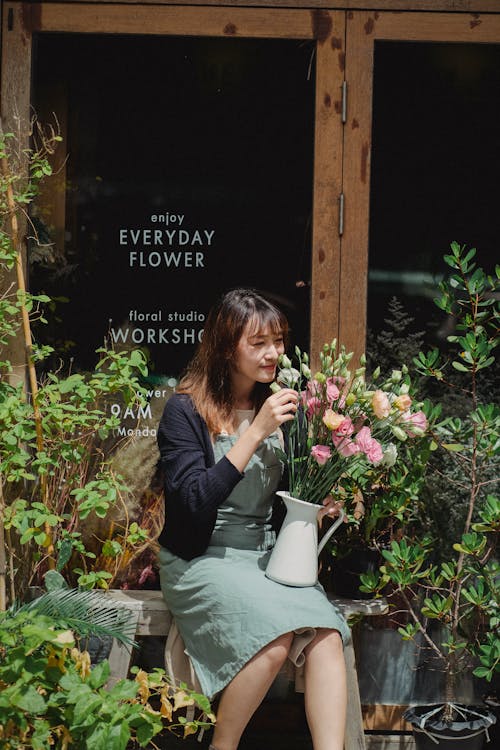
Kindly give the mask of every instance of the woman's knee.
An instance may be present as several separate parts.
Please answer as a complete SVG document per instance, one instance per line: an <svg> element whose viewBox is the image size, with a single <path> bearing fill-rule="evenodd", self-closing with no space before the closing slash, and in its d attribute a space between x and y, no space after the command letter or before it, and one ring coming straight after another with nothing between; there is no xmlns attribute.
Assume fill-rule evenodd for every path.
<svg viewBox="0 0 500 750"><path fill-rule="evenodd" d="M293 639L293 633L289 632L281 635L267 645L263 650L271 665L279 668L285 661L288 656Z"/></svg>
<svg viewBox="0 0 500 750"><path fill-rule="evenodd" d="M305 651L306 655L314 649L317 650L326 651L335 656L339 656L343 654L343 642L339 631L332 629L327 629L323 628L318 630L316 636L306 648Z"/></svg>

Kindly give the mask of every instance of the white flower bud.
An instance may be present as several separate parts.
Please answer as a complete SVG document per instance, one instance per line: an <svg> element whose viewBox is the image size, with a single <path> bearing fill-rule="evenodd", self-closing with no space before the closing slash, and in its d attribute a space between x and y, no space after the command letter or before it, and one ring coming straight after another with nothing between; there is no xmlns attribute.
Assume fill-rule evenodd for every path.
<svg viewBox="0 0 500 750"><path fill-rule="evenodd" d="M286 354L282 354L280 358L279 363L282 368L287 369L292 367L292 363L288 356Z"/></svg>
<svg viewBox="0 0 500 750"><path fill-rule="evenodd" d="M311 377L311 371L308 365L304 362L303 362L301 366L302 375L307 379L309 380Z"/></svg>

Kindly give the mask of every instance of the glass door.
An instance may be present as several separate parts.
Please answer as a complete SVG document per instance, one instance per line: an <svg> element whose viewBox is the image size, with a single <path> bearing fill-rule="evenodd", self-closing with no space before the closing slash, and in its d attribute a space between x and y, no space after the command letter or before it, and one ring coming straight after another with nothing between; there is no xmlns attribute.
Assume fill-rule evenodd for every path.
<svg viewBox="0 0 500 750"><path fill-rule="evenodd" d="M369 331L381 331L391 302L395 299L413 319L413 333L421 332L429 348L440 344L451 331L433 301L438 293L438 283L444 272L443 254L448 253L451 241L477 248L478 263L491 273L498 256L498 238L500 234L497 181L500 168L500 143L497 132L497 119L500 108L500 44L379 41L375 44L369 242L368 300L367 314Z"/></svg>
<svg viewBox="0 0 500 750"><path fill-rule="evenodd" d="M443 264L442 257L452 241L477 247L482 264L491 270L499 227L495 184L500 162L496 123L500 102L500 15L486 15L473 19L463 14L388 13L348 13L346 41L346 75L348 99L344 147L345 228L341 247L342 269L340 304L343 313L340 328L342 339L356 342L357 350L363 351L385 324L391 299L395 296L415 320L413 332L423 331L430 347L447 333L437 327L432 300ZM356 308L356 316L344 314L353 304Z"/></svg>
<svg viewBox="0 0 500 750"><path fill-rule="evenodd" d="M309 11L293 10L110 5L41 4L28 15L22 3L9 3L4 9L4 42L3 97L6 119L28 121L31 105L43 122L56 115L64 141L56 175L43 192L34 219L43 242L31 242L28 257L30 286L59 298L50 325L39 332L83 370L91 366L95 349L107 336L115 345L140 346L147 352L153 377L175 379L184 367L201 335L207 310L222 291L235 286L256 286L278 302L290 317L294 344L315 350L338 333L339 237L335 230L341 182L342 127L339 111L344 45L344 13L321 13L313 24Z"/></svg>
<svg viewBox="0 0 500 750"><path fill-rule="evenodd" d="M310 41L48 33L35 36L32 98L36 113L64 112L66 153L64 193L64 233L53 222L54 192L46 193L47 203L35 207L39 234L51 240L50 253L34 242L29 255L31 288L59 299L49 324L38 331L56 348L55 358L70 354L76 368L91 369L97 348L107 337L114 346L139 347L146 351L152 376L173 379L183 370L201 336L207 310L224 290L237 286L255 286L281 305L290 319L295 343L307 347L309 335L309 285L300 282L310 279L314 140L314 42ZM58 65L63 72L55 91L52 72Z"/></svg>

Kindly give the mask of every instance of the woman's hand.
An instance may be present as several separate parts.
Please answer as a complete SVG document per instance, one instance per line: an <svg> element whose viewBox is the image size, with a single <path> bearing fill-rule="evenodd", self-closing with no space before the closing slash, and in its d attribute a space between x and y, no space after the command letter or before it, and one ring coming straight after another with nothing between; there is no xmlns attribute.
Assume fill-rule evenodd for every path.
<svg viewBox="0 0 500 750"><path fill-rule="evenodd" d="M322 520L326 515L331 518L339 516L341 511L343 507L343 501L335 500L332 495L328 495L323 501L323 507L318 512L317 519L320 524ZM343 519L346 521L346 518Z"/></svg>
<svg viewBox="0 0 500 750"><path fill-rule="evenodd" d="M293 419L297 410L298 394L292 389L281 389L280 391L270 396L264 403L249 427L243 433L226 454L227 459L242 473L259 444L282 424Z"/></svg>
<svg viewBox="0 0 500 750"><path fill-rule="evenodd" d="M261 440L267 437L277 429L282 424L293 419L297 411L298 405L298 394L295 390L288 388L283 388L266 399L264 403L253 421L252 426L259 434Z"/></svg>

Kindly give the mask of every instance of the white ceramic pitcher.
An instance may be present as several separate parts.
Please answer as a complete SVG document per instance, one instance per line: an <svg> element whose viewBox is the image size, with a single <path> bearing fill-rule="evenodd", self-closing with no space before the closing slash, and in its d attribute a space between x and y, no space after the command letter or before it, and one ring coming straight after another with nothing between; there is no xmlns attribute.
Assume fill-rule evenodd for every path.
<svg viewBox="0 0 500 750"><path fill-rule="evenodd" d="M312 586L316 584L318 579L318 556L326 543L335 531L343 522L345 513L341 510L338 518L325 534L318 546L318 528L317 515L321 506L294 498L284 491L280 491L276 493L283 498L287 511L286 516L269 560L265 574L269 578L279 583L299 587Z"/></svg>

